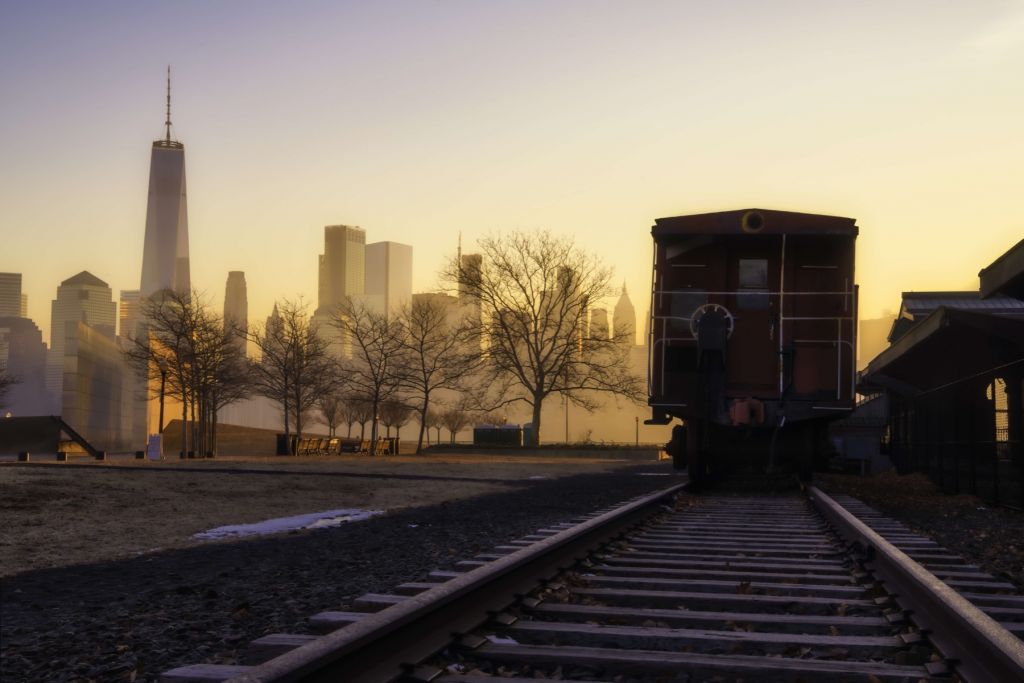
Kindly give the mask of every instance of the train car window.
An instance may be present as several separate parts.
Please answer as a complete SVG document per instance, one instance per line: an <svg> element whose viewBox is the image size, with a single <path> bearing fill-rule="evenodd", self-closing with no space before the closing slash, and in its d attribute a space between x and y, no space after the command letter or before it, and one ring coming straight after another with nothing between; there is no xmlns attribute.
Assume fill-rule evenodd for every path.
<svg viewBox="0 0 1024 683"><path fill-rule="evenodd" d="M673 337L692 337L690 330L690 319L696 309L709 301L706 292L702 290L694 289L680 292L673 292L670 296L670 314L669 328Z"/></svg>
<svg viewBox="0 0 1024 683"><path fill-rule="evenodd" d="M742 309L752 310L757 309L766 309L769 305L769 298L767 293L768 275L768 259L738 259L738 284L740 291L737 295L737 306Z"/></svg>

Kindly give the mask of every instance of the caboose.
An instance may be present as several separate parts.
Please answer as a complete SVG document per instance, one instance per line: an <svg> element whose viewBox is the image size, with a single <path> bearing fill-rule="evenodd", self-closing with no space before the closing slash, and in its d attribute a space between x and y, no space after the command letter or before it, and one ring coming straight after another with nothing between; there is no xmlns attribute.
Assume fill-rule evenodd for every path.
<svg viewBox="0 0 1024 683"><path fill-rule="evenodd" d="M652 231L654 242L653 284L649 333L648 390L653 424L668 424L676 417L684 423L673 428L668 448L676 468L688 468L692 483L699 485L715 474L734 472L798 471L805 478L825 455L827 422L848 414L854 407L857 304L857 286L854 279L856 227L855 219L775 210L748 209L656 219Z"/></svg>

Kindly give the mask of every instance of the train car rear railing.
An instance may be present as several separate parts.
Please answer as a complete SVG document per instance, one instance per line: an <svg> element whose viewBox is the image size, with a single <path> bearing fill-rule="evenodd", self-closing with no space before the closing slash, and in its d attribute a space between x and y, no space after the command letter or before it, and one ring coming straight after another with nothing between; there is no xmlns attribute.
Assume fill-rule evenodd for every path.
<svg viewBox="0 0 1024 683"><path fill-rule="evenodd" d="M673 343L697 343L692 327L693 316L669 315L655 313L666 308L666 297L679 296L693 297L698 296L704 299L705 304L727 305L727 299L755 293L768 299L770 308L777 308L777 341L781 358L785 344L830 344L836 346L836 401L843 401L843 361L849 362L850 372L847 400L855 397L856 373L855 351L856 333L857 288L847 290L824 292L786 291L771 291L742 289L713 291L688 289L680 290L653 290L650 317L648 353L648 395L653 398L665 396L665 351ZM785 315L785 305L797 297L839 297L845 315L827 316ZM835 324L835 337L786 340L787 325L799 322L822 322ZM784 389L783 369L780 361L778 389L781 395ZM682 407L686 405L660 402L656 405ZM844 324L850 324L849 334L844 334ZM738 320L742 318L742 313L731 313ZM844 359L843 348L848 350L848 359ZM677 336L679 331L683 332L683 336ZM682 329L671 329L677 326Z"/></svg>

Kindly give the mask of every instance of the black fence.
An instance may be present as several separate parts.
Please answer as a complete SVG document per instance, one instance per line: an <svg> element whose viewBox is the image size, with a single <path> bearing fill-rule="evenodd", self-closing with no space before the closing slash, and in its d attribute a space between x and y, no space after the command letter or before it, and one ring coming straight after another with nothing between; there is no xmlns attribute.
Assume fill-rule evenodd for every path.
<svg viewBox="0 0 1024 683"><path fill-rule="evenodd" d="M1024 381L1018 368L1013 374L994 372L966 379L912 396L891 395L889 445L893 461L900 473L925 472L945 493L973 493L991 504L1024 507L1024 409L1021 399Z"/></svg>

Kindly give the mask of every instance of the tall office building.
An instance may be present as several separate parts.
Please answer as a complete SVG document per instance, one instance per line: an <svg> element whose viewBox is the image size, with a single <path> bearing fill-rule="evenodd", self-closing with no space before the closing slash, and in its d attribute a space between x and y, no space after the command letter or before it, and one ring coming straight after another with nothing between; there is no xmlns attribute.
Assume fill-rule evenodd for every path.
<svg viewBox="0 0 1024 683"><path fill-rule="evenodd" d="M0 316L27 317L23 311L22 278L22 273L0 273Z"/></svg>
<svg viewBox="0 0 1024 683"><path fill-rule="evenodd" d="M135 336L138 323L141 319L141 295L140 290L120 290L118 318L119 324L119 335L126 338L134 338Z"/></svg>
<svg viewBox="0 0 1024 683"><path fill-rule="evenodd" d="M190 292L190 276L184 149L183 143L171 139L170 98L170 70L168 67L167 94L167 108L164 138L154 141L151 152L149 187L141 284L141 296L147 298L165 289L186 293Z"/></svg>
<svg viewBox="0 0 1024 683"><path fill-rule="evenodd" d="M22 293L20 296L20 317L24 318L28 318L28 297L26 293Z"/></svg>
<svg viewBox="0 0 1024 683"><path fill-rule="evenodd" d="M112 289L104 282L85 270L63 281L57 289L57 297L51 304L50 347L47 363L47 388L56 397L61 396L67 341L68 336L76 336L79 322L84 323L98 332L114 338L116 326L116 305L112 298Z"/></svg>
<svg viewBox="0 0 1024 683"><path fill-rule="evenodd" d="M366 240L365 231L357 226L331 225L325 227L325 251L319 258L318 309L331 310L343 302L346 297L361 295L365 293L365 256Z"/></svg>
<svg viewBox="0 0 1024 683"><path fill-rule="evenodd" d="M615 335L624 335L629 345L636 345L635 335L636 331L636 315L634 307L630 300L624 283L620 297L615 306L613 313L613 328Z"/></svg>
<svg viewBox="0 0 1024 683"><path fill-rule="evenodd" d="M244 354L246 346L245 334L248 330L248 315L247 288L244 271L230 271L226 284L223 319L226 330L233 330L237 332L236 340Z"/></svg>
<svg viewBox="0 0 1024 683"><path fill-rule="evenodd" d="M413 251L412 246L388 241L384 241L365 245L365 294L369 304L380 312L389 316L394 316L405 306L410 305L412 298L412 267Z"/></svg>

